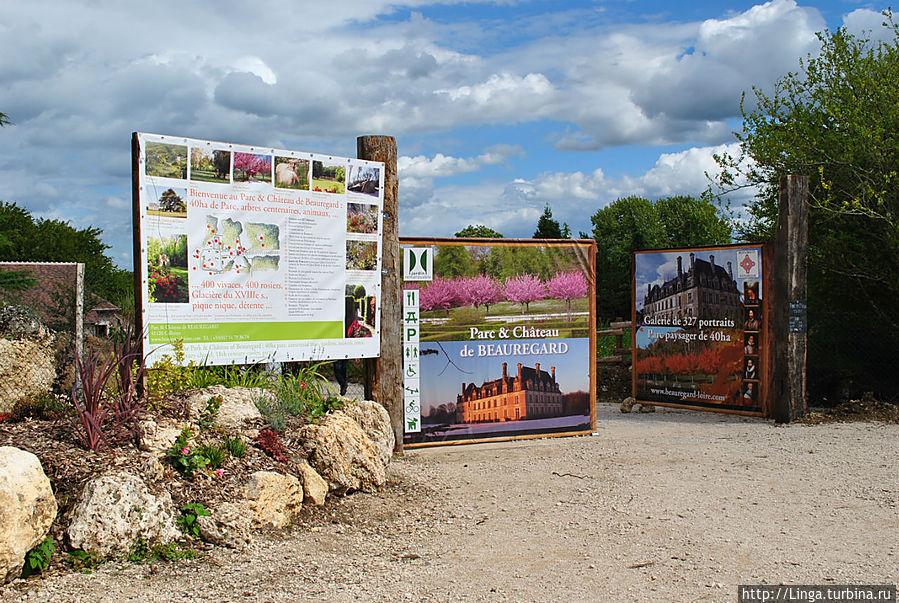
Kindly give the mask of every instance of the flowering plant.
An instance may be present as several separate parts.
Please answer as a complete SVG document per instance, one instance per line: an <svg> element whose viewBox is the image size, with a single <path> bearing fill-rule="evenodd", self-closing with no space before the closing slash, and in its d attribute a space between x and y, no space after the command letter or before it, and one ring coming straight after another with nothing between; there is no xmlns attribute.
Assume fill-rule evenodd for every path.
<svg viewBox="0 0 899 603"><path fill-rule="evenodd" d="M371 331L363 324L359 320L354 320L350 325L347 330L347 338L356 338L371 337L372 335Z"/></svg>
<svg viewBox="0 0 899 603"><path fill-rule="evenodd" d="M209 464L209 460L202 453L201 449L196 447L192 441L193 437L193 432L189 426L185 426L174 442L167 456L176 468L186 476L192 476L195 472L204 470Z"/></svg>

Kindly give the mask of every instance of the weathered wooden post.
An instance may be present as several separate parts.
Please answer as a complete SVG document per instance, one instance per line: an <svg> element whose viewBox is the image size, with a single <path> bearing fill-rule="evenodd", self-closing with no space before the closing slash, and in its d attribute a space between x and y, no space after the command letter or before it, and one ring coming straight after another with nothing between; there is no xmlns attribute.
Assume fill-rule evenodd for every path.
<svg viewBox="0 0 899 603"><path fill-rule="evenodd" d="M394 453L402 453L404 429L402 378L401 297L400 280L401 274L399 241L397 152L395 137L387 136L359 136L357 140L357 157L361 159L383 162L385 166L383 206L381 301L380 358L366 361L366 397L371 396L388 410L396 439Z"/></svg>
<svg viewBox="0 0 899 603"><path fill-rule="evenodd" d="M788 175L780 178L780 187L774 269L774 297L773 340L775 348L773 414L776 422L790 422L806 412L807 312L808 198L808 180L806 176Z"/></svg>

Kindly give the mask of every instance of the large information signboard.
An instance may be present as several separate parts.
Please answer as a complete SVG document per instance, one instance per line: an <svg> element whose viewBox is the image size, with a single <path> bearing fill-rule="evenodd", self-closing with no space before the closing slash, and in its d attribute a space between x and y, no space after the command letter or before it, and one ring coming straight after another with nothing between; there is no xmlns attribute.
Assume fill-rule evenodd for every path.
<svg viewBox="0 0 899 603"><path fill-rule="evenodd" d="M135 271L140 277L139 297L145 349L151 357L166 351L174 341L182 341L186 359L209 364L246 363L375 356L379 355L381 238L384 167L382 163L310 153L135 132L133 139L135 194Z"/></svg>
<svg viewBox="0 0 899 603"><path fill-rule="evenodd" d="M595 429L595 244L591 241L568 241L481 239L400 239L405 274L416 279L403 281L405 446L414 446L589 433ZM432 264L434 277L427 281Z"/></svg>
<svg viewBox="0 0 899 603"><path fill-rule="evenodd" d="M768 389L767 377L770 361L765 300L765 249L760 244L722 247L636 252L634 256L634 306L633 377L634 397L641 402L752 414L765 414Z"/></svg>

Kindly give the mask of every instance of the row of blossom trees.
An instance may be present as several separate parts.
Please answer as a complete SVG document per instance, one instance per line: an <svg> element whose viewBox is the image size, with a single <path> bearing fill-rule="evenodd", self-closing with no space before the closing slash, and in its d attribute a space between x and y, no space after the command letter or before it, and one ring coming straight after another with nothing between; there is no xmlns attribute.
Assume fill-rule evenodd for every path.
<svg viewBox="0 0 899 603"><path fill-rule="evenodd" d="M579 272L558 272L544 282L537 276L526 274L499 280L483 275L468 277L445 278L436 277L426 286L420 289L419 305L423 311L441 309L448 311L453 307L470 306L477 308L483 305L489 315L489 305L504 301L510 301L521 305L523 314L528 311L530 303L547 298L559 299L565 301L570 320L572 300L586 298L589 292L588 284L583 274ZM415 288L417 283L405 283L404 288Z"/></svg>

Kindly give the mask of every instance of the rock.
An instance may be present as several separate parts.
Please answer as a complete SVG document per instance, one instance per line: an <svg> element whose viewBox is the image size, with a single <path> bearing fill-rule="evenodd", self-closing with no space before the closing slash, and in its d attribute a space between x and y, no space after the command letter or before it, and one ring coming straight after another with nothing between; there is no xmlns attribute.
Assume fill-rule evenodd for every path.
<svg viewBox="0 0 899 603"><path fill-rule="evenodd" d="M246 426L245 421L261 420L262 416L254 402L257 397L274 395L259 388L252 388L238 387L228 388L221 385L216 385L191 391L185 400L190 420L195 422L200 419L210 399L215 396L222 396L222 402L214 421L216 426L233 431L242 431Z"/></svg>
<svg viewBox="0 0 899 603"><path fill-rule="evenodd" d="M253 473L244 489L244 494L249 508L252 512L252 520L254 525L281 528L289 525L302 508L303 494L303 489L299 481L296 477L268 471L258 471Z"/></svg>
<svg viewBox="0 0 899 603"><path fill-rule="evenodd" d="M322 506L325 502L329 487L327 482L304 460L299 465L300 477L304 494L304 502L310 502L316 506Z"/></svg>
<svg viewBox="0 0 899 603"><path fill-rule="evenodd" d="M180 425L173 420L160 416L155 419L148 419L140 422L141 435L140 448L141 450L155 454L157 457L166 455L171 449L173 444L183 429L184 425Z"/></svg>
<svg viewBox="0 0 899 603"><path fill-rule="evenodd" d="M646 404L640 404L640 406L638 410L638 412L643 413L652 413L656 412L656 409L654 405Z"/></svg>
<svg viewBox="0 0 899 603"><path fill-rule="evenodd" d="M356 421L343 412L339 411L326 417L322 423L304 426L299 435L310 464L328 483L330 490L340 494L355 490L370 492L376 491L386 483L386 466L382 459L382 450L372 442Z"/></svg>
<svg viewBox="0 0 899 603"><path fill-rule="evenodd" d="M43 470L39 460L34 454L13 447L3 446L0 450L0 585L21 575L26 553L44 540L57 514L57 503L52 491L50 482Z"/></svg>
<svg viewBox="0 0 899 603"><path fill-rule="evenodd" d="M140 456L139 466L141 471L141 477L148 481L158 481L164 477L165 470L157 455L149 452L142 452Z"/></svg>
<svg viewBox="0 0 899 603"><path fill-rule="evenodd" d="M338 411L347 415L356 421L378 450L382 461L385 467L390 463L395 443L395 437L387 410L375 401L361 400L350 404Z"/></svg>
<svg viewBox="0 0 899 603"><path fill-rule="evenodd" d="M167 492L157 495L152 495L143 479L123 471L97 477L88 482L81 494L71 514L71 520L67 532L71 546L88 551L95 551L103 556L128 554L140 538L149 545L167 543L179 537L180 533L176 525L176 512L170 496Z"/></svg>
<svg viewBox="0 0 899 603"><path fill-rule="evenodd" d="M204 541L220 546L237 549L241 549L248 545L251 539L250 532L249 508L233 503L220 503L212 512L210 516L198 516L197 523L200 535Z"/></svg>
<svg viewBox="0 0 899 603"><path fill-rule="evenodd" d="M620 407L620 412L625 413L629 413L632 411L633 407L636 402L635 398L631 397L627 397L622 403Z"/></svg>

